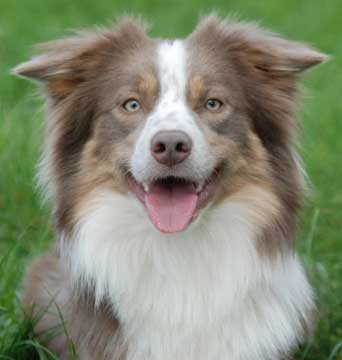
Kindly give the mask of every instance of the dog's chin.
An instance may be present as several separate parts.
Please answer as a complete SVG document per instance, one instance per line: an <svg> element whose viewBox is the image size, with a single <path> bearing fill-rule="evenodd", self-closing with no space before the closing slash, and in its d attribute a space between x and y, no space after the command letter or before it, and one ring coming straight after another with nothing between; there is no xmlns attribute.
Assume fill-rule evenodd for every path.
<svg viewBox="0 0 342 360"><path fill-rule="evenodd" d="M213 200L220 187L221 172L220 169L215 169L208 178L203 180L189 179L172 176L161 177L149 182L140 183L130 173L128 176L128 183L132 192L143 205L152 223L158 231L169 234L183 231L196 219L199 213L209 202Z"/></svg>

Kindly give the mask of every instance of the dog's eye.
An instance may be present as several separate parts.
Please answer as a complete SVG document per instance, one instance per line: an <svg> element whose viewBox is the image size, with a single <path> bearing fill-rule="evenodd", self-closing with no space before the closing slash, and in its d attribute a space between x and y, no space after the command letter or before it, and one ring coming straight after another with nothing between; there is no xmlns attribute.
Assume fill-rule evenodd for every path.
<svg viewBox="0 0 342 360"><path fill-rule="evenodd" d="M122 105L125 110L129 112L135 112L139 110L141 106L140 105L139 101L135 99L129 99L122 104L124 105Z"/></svg>
<svg viewBox="0 0 342 360"><path fill-rule="evenodd" d="M219 110L222 106L223 105L222 101L221 101L217 99L209 99L206 103L205 105L206 109L211 111L215 111Z"/></svg>

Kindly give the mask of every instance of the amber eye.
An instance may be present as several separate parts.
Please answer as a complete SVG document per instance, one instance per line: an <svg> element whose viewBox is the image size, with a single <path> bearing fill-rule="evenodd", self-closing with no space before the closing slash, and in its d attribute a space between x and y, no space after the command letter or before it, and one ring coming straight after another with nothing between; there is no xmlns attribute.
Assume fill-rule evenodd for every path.
<svg viewBox="0 0 342 360"><path fill-rule="evenodd" d="M215 111L219 110L222 106L223 105L222 101L221 101L217 99L209 99L206 103L205 108L206 106L206 109L211 111Z"/></svg>
<svg viewBox="0 0 342 360"><path fill-rule="evenodd" d="M125 110L129 112L135 112L139 110L141 106L140 105L139 101L135 99L129 99L122 104L124 105L122 105Z"/></svg>

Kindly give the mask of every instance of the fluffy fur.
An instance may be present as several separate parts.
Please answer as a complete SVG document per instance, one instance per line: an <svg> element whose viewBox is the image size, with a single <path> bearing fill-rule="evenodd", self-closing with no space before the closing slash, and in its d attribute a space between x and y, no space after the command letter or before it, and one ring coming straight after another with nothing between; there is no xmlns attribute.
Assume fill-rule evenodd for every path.
<svg viewBox="0 0 342 360"><path fill-rule="evenodd" d="M311 326L314 305L312 291L293 248L296 218L303 197L303 181L294 147L296 128L294 116L298 77L301 72L325 60L325 56L305 45L284 40L251 24L219 22L215 17L209 17L201 21L197 29L186 40L166 41L149 39L144 26L129 19L124 19L116 29L85 33L43 46L45 54L15 68L16 74L43 82L47 101L47 132L40 173L53 209L57 247L31 266L25 281L23 302L28 312L34 304L34 314L49 308L36 326L37 335L61 324L60 311L80 359L127 360L184 359L189 360L220 359L242 360L289 359ZM208 177L217 171L220 175L215 194L199 211L199 215L182 233L162 234L153 227L143 206L131 191L127 177L132 177L144 187L159 177L178 176L203 188ZM162 129L181 129L187 132L194 144L192 153L185 162L170 169L155 163L149 151L151 137ZM47 345L63 359L68 359L68 338L61 332ZM126 113L121 106L129 98L139 98L141 111ZM210 112L202 106L209 98L221 98L223 105L219 112Z"/></svg>

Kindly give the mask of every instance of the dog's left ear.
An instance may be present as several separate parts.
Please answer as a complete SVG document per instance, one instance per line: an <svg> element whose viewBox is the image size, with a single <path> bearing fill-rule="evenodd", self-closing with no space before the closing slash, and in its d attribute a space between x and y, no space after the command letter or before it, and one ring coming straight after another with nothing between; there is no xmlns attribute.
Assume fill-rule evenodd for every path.
<svg viewBox="0 0 342 360"><path fill-rule="evenodd" d="M198 38L205 38L207 43L210 43L213 48L218 47L225 52L227 58L236 59L241 64L243 64L250 69L260 70L263 74L267 73L271 75L293 75L301 73L306 70L327 60L328 56L312 48L308 45L284 39L252 23L221 21L215 16L209 16L201 21L195 33Z"/></svg>
<svg viewBox="0 0 342 360"><path fill-rule="evenodd" d="M299 74L314 66L318 65L324 62L328 59L328 56L320 52L305 44L281 38L274 34L260 29L253 25L246 25L246 28L240 30L245 38L243 43L246 45L245 53L249 60L253 65L256 68L267 72L283 74Z"/></svg>

